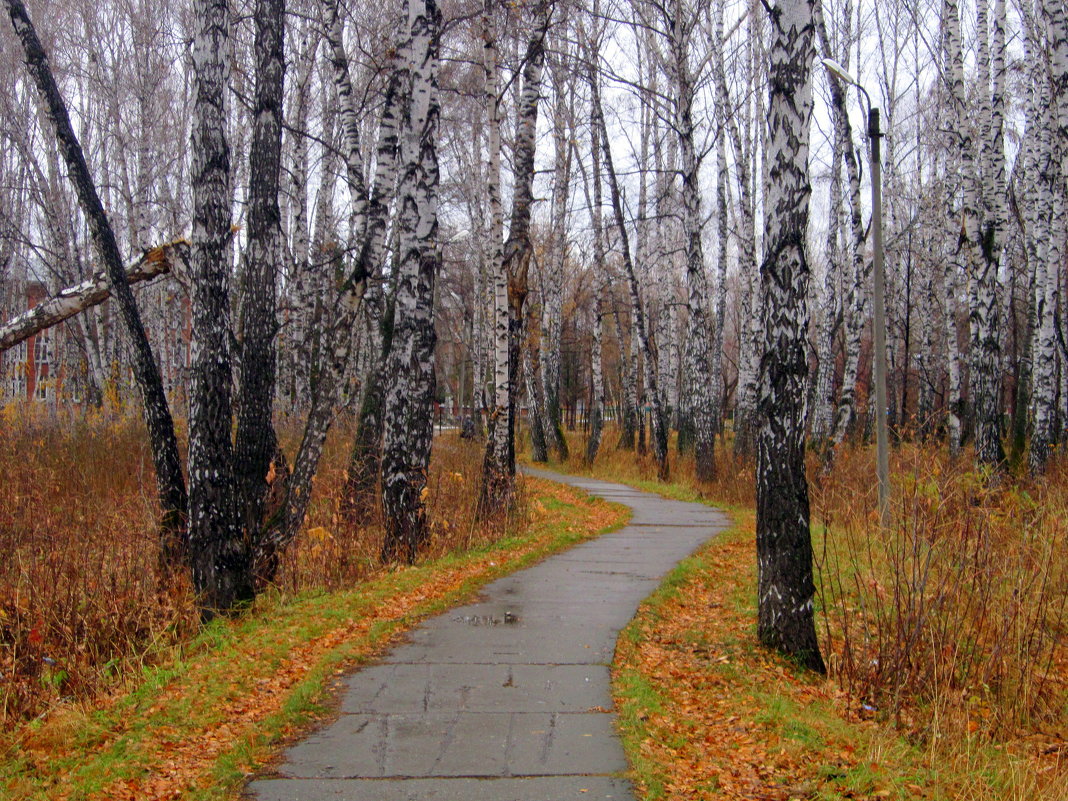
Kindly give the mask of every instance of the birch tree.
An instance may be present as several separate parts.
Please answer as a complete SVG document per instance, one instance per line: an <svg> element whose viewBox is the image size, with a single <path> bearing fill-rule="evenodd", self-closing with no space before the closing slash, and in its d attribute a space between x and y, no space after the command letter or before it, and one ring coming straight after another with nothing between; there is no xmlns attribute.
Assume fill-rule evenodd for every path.
<svg viewBox="0 0 1068 801"><path fill-rule="evenodd" d="M964 83L964 59L961 38L959 9L956 0L945 0L944 13L947 79L952 107L953 136L962 189L959 213L959 235L954 256L947 265L946 285L947 307L947 336L950 348L950 389L948 431L950 453L959 451L961 433L959 364L954 364L957 336L956 314L954 309L960 276L973 276L973 268L978 260L978 178L972 124L968 118L966 93Z"/></svg>
<svg viewBox="0 0 1068 801"><path fill-rule="evenodd" d="M696 87L690 60L691 41L698 22L697 15L687 13L681 0L676 0L665 7L665 26L669 34L669 71L673 84L674 124L681 159L682 197L689 321L686 350L686 368L690 410L693 422L696 475L699 481L711 481L715 474L714 448L716 428L711 366L711 326L708 313L710 302L702 241L703 221L699 175L701 161L696 147L693 115Z"/></svg>
<svg viewBox="0 0 1068 801"><path fill-rule="evenodd" d="M554 177L551 202L551 247L547 257L543 293L541 366L545 398L544 415L547 438L562 463L570 456L562 428L560 395L561 387L561 336L563 324L563 301L565 286L565 264L568 258L569 240L567 227L572 168L571 126L574 119L575 77L565 39L562 35L549 60L551 81L553 88L552 124L554 148Z"/></svg>
<svg viewBox="0 0 1068 801"><path fill-rule="evenodd" d="M807 372L807 290L809 274L805 243L810 189L808 179L809 131L812 110L813 0L782 0L769 10L771 22L768 180L765 208L765 253L761 267L764 341L760 372L757 488L758 630L760 641L797 659L803 666L823 673L825 669L815 632L808 488L805 466L805 426L804 403Z"/></svg>
<svg viewBox="0 0 1068 801"><path fill-rule="evenodd" d="M648 335L645 310L640 296L638 279L633 260L619 185L601 103L599 83L596 66L598 59L597 49L588 55L589 69L588 81L590 85L594 135L601 136L602 159L619 242L619 248L626 276L633 322L633 336L643 358L643 378L648 391L648 400L651 408L653 451L658 467L658 478L665 482L669 476L666 423L661 405L654 361Z"/></svg>
<svg viewBox="0 0 1068 801"><path fill-rule="evenodd" d="M867 305L866 287L870 284L871 262L863 258L866 236L862 216L860 174L846 103L846 94L841 78L827 70L835 132L835 146L841 148L840 158L845 165L849 191L849 234L846 251L850 270L846 278L847 292L845 327L844 364L841 391L835 415L831 444L836 447L842 443L855 416L855 394L858 377L861 343ZM828 58L834 58L829 37L823 17L822 3L817 1L814 10L815 29L822 50ZM828 459L833 458L834 450L828 450Z"/></svg>
<svg viewBox="0 0 1068 801"><path fill-rule="evenodd" d="M243 531L259 533L263 523L265 498L268 488L267 475L278 449L273 420L277 355L276 276L282 253L281 213L279 208L284 78L284 0L257 0L255 44L256 76L253 110L253 127L249 154L250 166L248 240L238 335L241 351L241 363L234 458L237 502Z"/></svg>
<svg viewBox="0 0 1068 801"><path fill-rule="evenodd" d="M227 141L226 97L228 86L229 7L226 0L197 0L195 6L196 32L193 44L196 88L194 111L192 183L194 208L191 240L192 308L192 334L189 453L189 537L194 587L209 615L252 597L251 552L238 524L231 428L231 369L228 321L230 218L230 152Z"/></svg>
<svg viewBox="0 0 1068 801"><path fill-rule="evenodd" d="M1037 229L1032 236L1035 241L1034 255L1037 259L1035 288L1036 322L1033 353L1033 374L1034 386L1032 402L1033 429L1029 446L1028 463L1033 475L1044 472L1053 447L1056 415L1056 312L1058 304L1063 257L1065 208L1065 181L1068 176L1068 18L1061 3L1043 0L1040 11L1051 57L1051 81L1040 74L1036 75L1037 95L1029 111L1035 117L1033 121L1038 132Z"/></svg>
<svg viewBox="0 0 1068 801"><path fill-rule="evenodd" d="M480 492L480 506L483 514L494 514L510 504L515 472L515 423L520 362L521 330L524 323L523 311L528 291L528 278L531 247L529 230L533 199L534 160L538 111L545 51L545 40L553 6L544 0L535 9L535 26L525 51L515 142L513 199L508 236L501 250L500 268L496 263L495 252L490 255L494 287L495 343L495 404L490 416L491 430L484 458ZM499 133L493 133L497 119L497 92L493 90L490 119L490 185L494 185L499 175ZM495 43L484 48L485 64L496 63ZM496 85L495 69L487 69L487 88ZM492 229L497 229L496 212L491 194ZM506 304L501 303L502 280ZM493 42L491 33L487 32L486 43ZM496 252L497 242L495 237L490 246Z"/></svg>
<svg viewBox="0 0 1068 801"><path fill-rule="evenodd" d="M410 42L409 71L411 91L404 110L398 157L403 170L398 187L400 245L393 331L387 368L388 382L385 394L382 488L386 531L381 554L385 562L404 557L410 564L429 535L424 502L433 431L434 354L434 283L442 261L438 241L438 188L439 172L436 140L439 115L437 79L440 15L434 0L408 0L406 7Z"/></svg>
<svg viewBox="0 0 1068 801"><path fill-rule="evenodd" d="M1000 307L1000 270L1006 214L1005 205L1006 185L1003 131L1004 111L1004 0L996 0L993 53L993 82L990 81L990 49L987 45L987 0L978 0L980 102L981 136L982 214L977 242L980 258L974 262L974 302L971 309L973 378L975 421L975 447L977 461L999 468L1005 460L1002 442Z"/></svg>

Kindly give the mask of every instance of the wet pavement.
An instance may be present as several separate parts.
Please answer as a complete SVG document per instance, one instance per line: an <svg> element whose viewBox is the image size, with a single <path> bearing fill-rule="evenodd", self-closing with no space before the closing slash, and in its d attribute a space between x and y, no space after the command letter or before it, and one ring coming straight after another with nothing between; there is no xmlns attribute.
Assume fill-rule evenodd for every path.
<svg viewBox="0 0 1068 801"><path fill-rule="evenodd" d="M609 671L618 633L631 620L639 604L674 565L727 525L727 516L707 506L668 500L617 484L529 469L529 474L571 484L634 510L628 526L577 546L485 586L477 601L429 619L376 663L347 676L338 719L287 750L273 777L257 780L246 788L250 797L264 801L557 801L568 799L633 801L624 753L614 729Z"/></svg>

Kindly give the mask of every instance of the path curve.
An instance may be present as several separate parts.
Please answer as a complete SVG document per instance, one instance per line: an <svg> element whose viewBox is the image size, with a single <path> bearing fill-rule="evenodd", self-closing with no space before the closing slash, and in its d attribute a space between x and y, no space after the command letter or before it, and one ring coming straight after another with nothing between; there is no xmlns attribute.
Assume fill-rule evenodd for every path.
<svg viewBox="0 0 1068 801"><path fill-rule="evenodd" d="M572 485L631 508L634 514L628 526L574 547L483 587L479 600L427 620L379 661L348 676L338 719L286 751L275 777L257 780L248 786L248 795L261 801L550 801L606 799L633 801L623 750L614 728L609 672L618 633L633 618L639 604L670 569L730 522L721 512L701 504L672 501L618 484L530 469L532 475Z"/></svg>

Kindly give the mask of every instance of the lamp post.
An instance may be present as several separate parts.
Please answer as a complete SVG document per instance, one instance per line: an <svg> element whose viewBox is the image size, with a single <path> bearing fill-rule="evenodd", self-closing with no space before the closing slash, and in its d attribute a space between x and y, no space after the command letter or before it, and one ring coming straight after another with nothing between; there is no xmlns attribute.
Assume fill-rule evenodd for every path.
<svg viewBox="0 0 1068 801"><path fill-rule="evenodd" d="M867 131L870 147L870 163L872 194L873 268L873 304L874 308L873 331L873 368L875 388L877 456L877 469L880 523L885 527L889 521L889 480L887 420L888 412L886 360L885 272L882 223L881 164L881 146L880 113L878 108L874 107L866 90L841 65L829 58L823 58L822 62L827 69L847 83L857 87L864 96L868 106Z"/></svg>

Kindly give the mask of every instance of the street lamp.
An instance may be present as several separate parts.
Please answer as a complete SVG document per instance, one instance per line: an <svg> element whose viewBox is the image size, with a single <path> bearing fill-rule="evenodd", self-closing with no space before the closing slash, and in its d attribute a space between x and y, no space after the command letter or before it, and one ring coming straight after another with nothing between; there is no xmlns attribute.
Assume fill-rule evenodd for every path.
<svg viewBox="0 0 1068 801"><path fill-rule="evenodd" d="M886 372L885 276L882 223L881 173L881 148L880 113L863 86L840 65L830 58L822 58L822 64L831 72L847 83L857 87L864 96L868 106L867 123L867 133L870 145L870 160L872 195L872 202L874 309L873 332L874 343L873 366L876 402L877 466L880 522L885 527L889 521L889 479L887 422L888 410Z"/></svg>

